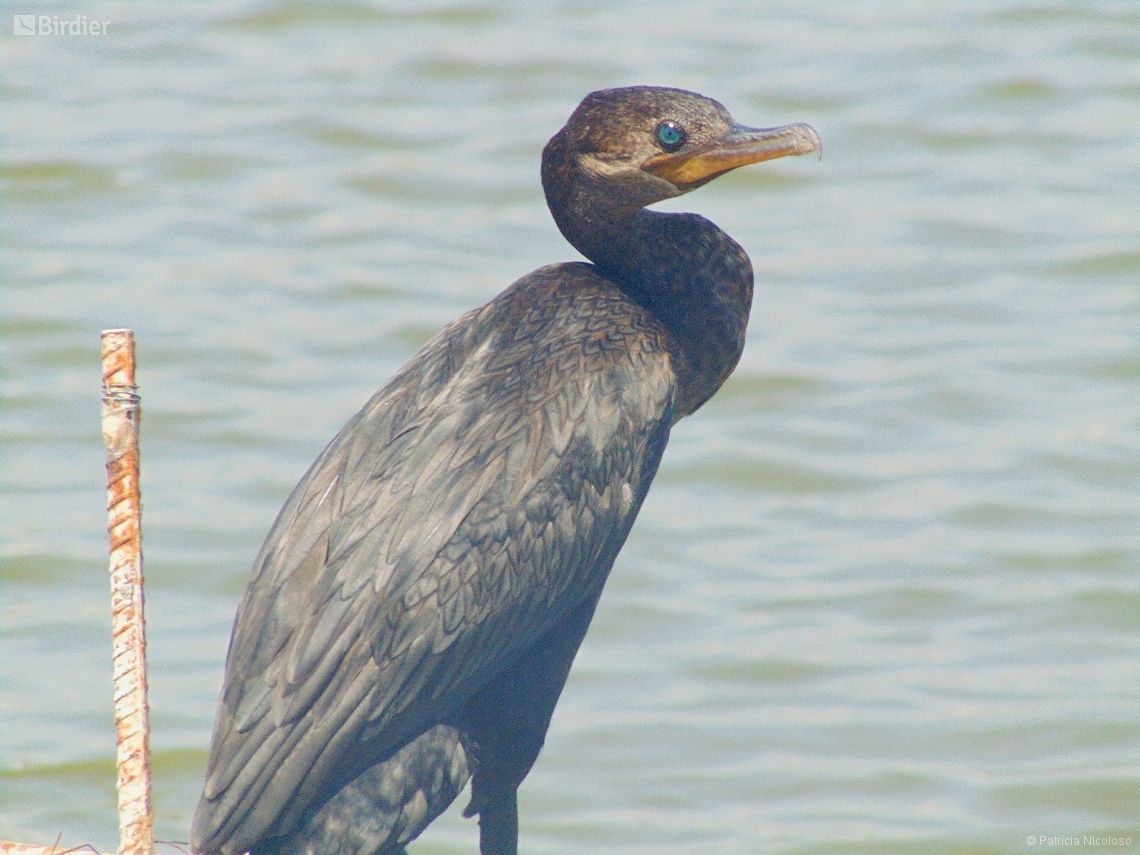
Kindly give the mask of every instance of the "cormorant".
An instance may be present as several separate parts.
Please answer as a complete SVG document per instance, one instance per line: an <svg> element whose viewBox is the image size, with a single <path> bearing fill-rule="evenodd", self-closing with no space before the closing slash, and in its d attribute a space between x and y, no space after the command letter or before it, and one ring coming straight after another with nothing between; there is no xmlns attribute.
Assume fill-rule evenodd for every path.
<svg viewBox="0 0 1140 855"><path fill-rule="evenodd" d="M479 815L481 855L515 855L517 846L517 789L538 756L555 706L612 565L646 496L674 423L708 401L741 357L753 288L752 265L740 245L702 216L644 211L647 205L691 191L733 168L759 161L821 150L818 135L804 123L763 130L738 126L719 102L685 90L632 86L587 95L542 153L542 182L552 215L565 238L592 262L544 266L442 329L353 417L319 456L286 502L257 557L235 619L205 784L190 833L193 852L228 855L384 855L401 852L473 780L466 816Z"/></svg>

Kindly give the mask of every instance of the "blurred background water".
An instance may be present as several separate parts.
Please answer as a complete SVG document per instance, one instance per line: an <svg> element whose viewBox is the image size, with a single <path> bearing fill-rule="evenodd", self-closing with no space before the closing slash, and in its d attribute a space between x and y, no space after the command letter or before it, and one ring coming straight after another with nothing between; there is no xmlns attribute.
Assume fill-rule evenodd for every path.
<svg viewBox="0 0 1140 855"><path fill-rule="evenodd" d="M719 98L746 125L810 121L824 140L824 160L788 159L740 171L664 208L700 211L748 249L757 271L757 297L743 362L718 397L676 429L655 486L612 576L537 765L521 792L523 853L1020 853L1035 849L1028 835L1127 837L1119 852L1140 844L1140 6L1132 3L995 0L895 3L597 0L56 4L40 0L3 11L109 20L106 37L1 37L3 278L0 306L0 839L116 848L103 463L98 421L100 329L135 328L143 406L143 490L158 837L183 842L198 795L233 610L255 552L288 491L339 426L438 328L538 265L576 258L547 215L537 175L540 150L588 90L640 82L685 87ZM411 847L413 855L475 852L476 827L453 810Z"/></svg>

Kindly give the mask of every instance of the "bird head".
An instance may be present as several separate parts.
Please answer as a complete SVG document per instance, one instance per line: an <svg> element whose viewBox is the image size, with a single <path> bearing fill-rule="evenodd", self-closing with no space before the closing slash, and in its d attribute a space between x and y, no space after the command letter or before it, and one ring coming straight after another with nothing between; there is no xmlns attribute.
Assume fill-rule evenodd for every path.
<svg viewBox="0 0 1140 855"><path fill-rule="evenodd" d="M808 125L800 123L765 129L750 128L736 123L721 103L693 92L677 89L638 86L597 91L586 96L548 148L559 144L562 156L592 186L609 185L632 206L640 207L692 191L722 174L740 166L786 156L822 151L818 134Z"/></svg>

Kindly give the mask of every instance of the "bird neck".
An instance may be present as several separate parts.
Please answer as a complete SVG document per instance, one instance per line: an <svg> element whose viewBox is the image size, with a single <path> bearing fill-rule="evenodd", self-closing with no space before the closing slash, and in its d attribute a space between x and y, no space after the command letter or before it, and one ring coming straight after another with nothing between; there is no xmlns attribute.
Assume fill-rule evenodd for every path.
<svg viewBox="0 0 1140 855"><path fill-rule="evenodd" d="M747 254L735 241L709 220L694 214L669 214L641 209L648 203L622 184L577 170L566 157L557 157L559 139L556 135L543 155L543 183L550 209L563 236L617 286L654 315L671 335L670 354L678 381L675 414L676 419L694 412L718 390L737 364L742 353L753 291L753 271Z"/></svg>

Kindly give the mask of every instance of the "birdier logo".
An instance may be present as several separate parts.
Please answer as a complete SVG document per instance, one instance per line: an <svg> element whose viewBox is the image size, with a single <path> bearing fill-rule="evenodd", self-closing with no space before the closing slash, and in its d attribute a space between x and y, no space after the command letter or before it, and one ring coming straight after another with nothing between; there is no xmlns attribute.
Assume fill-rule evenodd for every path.
<svg viewBox="0 0 1140 855"><path fill-rule="evenodd" d="M106 35L109 21L89 20L86 15L77 14L72 18L51 15L13 14L13 34L19 36L64 36L68 35L81 36L99 36Z"/></svg>

